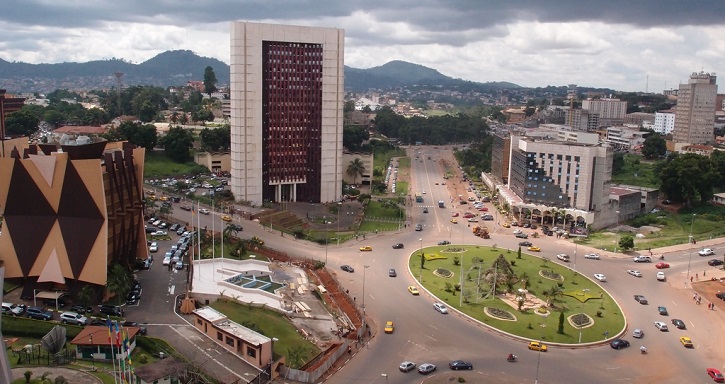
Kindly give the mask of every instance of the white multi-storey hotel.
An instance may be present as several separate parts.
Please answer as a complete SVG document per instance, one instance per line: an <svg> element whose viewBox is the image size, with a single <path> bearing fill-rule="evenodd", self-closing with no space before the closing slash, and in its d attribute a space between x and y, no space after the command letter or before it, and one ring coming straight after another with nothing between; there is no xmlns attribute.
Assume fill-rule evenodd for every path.
<svg viewBox="0 0 725 384"><path fill-rule="evenodd" d="M342 180L342 153L344 74L344 31L340 29L239 22L233 22L231 28L231 187L236 199L259 205L266 201L289 201L328 202L340 199Z"/></svg>

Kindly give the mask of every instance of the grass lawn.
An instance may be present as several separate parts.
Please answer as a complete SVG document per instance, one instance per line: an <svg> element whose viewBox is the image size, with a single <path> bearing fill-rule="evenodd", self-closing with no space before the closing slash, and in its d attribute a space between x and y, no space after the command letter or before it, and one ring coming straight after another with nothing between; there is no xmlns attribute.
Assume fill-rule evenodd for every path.
<svg viewBox="0 0 725 384"><path fill-rule="evenodd" d="M386 151L379 151L374 153L374 163L373 165L374 169L380 170L381 174L384 175L391 158L394 157L404 157L406 154L403 149L398 148L398 149ZM383 181L382 178L378 178L380 182Z"/></svg>
<svg viewBox="0 0 725 384"><path fill-rule="evenodd" d="M593 342L605 339L604 333L608 332L609 337L616 335L624 326L623 314L612 298L597 284L572 270L530 255L522 254L522 259L517 259L517 252L472 245L449 245L423 248L424 255L433 254L445 257L426 261L422 270L419 252L414 252L409 261L411 270L415 277L422 280L422 285L447 305L453 307L482 322L498 329L530 339L541 339L551 342L574 344L578 343L580 331L565 319L563 335L557 332L559 323L560 309L564 309L565 318L578 313L584 313L593 319L593 325L581 329L581 342ZM557 285L557 281L540 276L540 271L546 269L564 276L560 288L563 295L553 298L553 304L557 307L546 316L536 314L534 309L521 312L498 298L485 297L490 290L484 273L499 254L504 254L507 261L516 263L512 267L514 274L520 278L526 273L528 277L528 295L533 295L546 302L547 298L543 292ZM446 283L454 285L460 282L461 266L454 263L454 256L458 256L462 262L464 278L463 290L469 301L460 305L461 293L453 289L446 290ZM509 312L516 317L516 321L505 321L488 316L484 312L484 307L498 308ZM438 267L454 272L450 278L445 278L432 274ZM476 283L479 279L479 267L473 263L474 256L480 259L481 283L478 289L480 299L476 299ZM511 286L515 291L523 286L520 281ZM498 285L497 291L509 289L505 286ZM582 302L573 296L589 299ZM453 252L457 248L464 250Z"/></svg>
<svg viewBox="0 0 725 384"><path fill-rule="evenodd" d="M657 162L653 161L644 161L642 156L627 154L623 156L625 163L621 170L615 174L612 174L612 182L614 183L640 186L654 188L659 188L660 183L654 173L654 169Z"/></svg>
<svg viewBox="0 0 725 384"><path fill-rule="evenodd" d="M698 241L725 236L725 207L705 205L707 206L698 207L686 212L675 214L664 211L644 215L623 224L634 225L642 224L659 228L659 231L651 231L644 228L633 233L620 233L605 231L591 233L588 238L578 240L578 244L583 244L609 251L613 251L615 244L618 240L618 236L628 235L633 236L636 250L643 250L649 248L656 248L687 243L691 228L693 237ZM639 238L634 237L637 233L643 234L645 238ZM694 222L691 220L695 212Z"/></svg>
<svg viewBox="0 0 725 384"><path fill-rule="evenodd" d="M144 178L182 175L187 174L194 174L207 171L206 168L197 164L192 161L187 163L181 164L173 162L172 160L162 153L150 152L146 152L145 156L144 173Z"/></svg>
<svg viewBox="0 0 725 384"><path fill-rule="evenodd" d="M305 340L292 324L281 314L274 311L249 305L244 305L225 300L218 300L210 304L213 308L228 316L231 320L248 327L254 329L268 337L279 339L274 344L274 354L286 356L286 363L293 368L298 368L317 355L320 351L316 345ZM299 359L295 359L292 355L298 355Z"/></svg>

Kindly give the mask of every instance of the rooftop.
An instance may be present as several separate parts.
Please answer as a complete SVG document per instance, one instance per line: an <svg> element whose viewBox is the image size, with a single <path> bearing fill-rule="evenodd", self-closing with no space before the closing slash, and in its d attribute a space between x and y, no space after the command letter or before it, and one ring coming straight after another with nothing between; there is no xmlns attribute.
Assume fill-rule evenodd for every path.
<svg viewBox="0 0 725 384"><path fill-rule="evenodd" d="M204 307L193 311L196 315L214 324L218 328L231 334L254 345L260 345L271 341L271 339L259 333L230 320L223 314L210 307Z"/></svg>

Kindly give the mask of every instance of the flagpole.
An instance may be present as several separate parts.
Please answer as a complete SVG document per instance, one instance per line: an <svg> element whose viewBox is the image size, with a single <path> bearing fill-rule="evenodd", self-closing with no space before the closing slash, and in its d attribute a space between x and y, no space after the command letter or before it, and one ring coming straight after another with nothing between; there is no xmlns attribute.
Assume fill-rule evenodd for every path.
<svg viewBox="0 0 725 384"><path fill-rule="evenodd" d="M213 281L215 281L215 220L215 208L214 204L213 195L212 196L212 273Z"/></svg>
<svg viewBox="0 0 725 384"><path fill-rule="evenodd" d="M198 214L197 217L197 247L199 262L201 264L201 251L200 244L201 246L200 229L200 214ZM200 208L200 202L201 201L197 200L197 212ZM200 267L201 270L201 265Z"/></svg>
<svg viewBox="0 0 725 384"><path fill-rule="evenodd" d="M117 376L116 371L116 365L113 345L111 331L112 333L112 324L110 318L107 314L108 339L109 341L109 346L111 350L112 358L113 371L114 383L118 384Z"/></svg>

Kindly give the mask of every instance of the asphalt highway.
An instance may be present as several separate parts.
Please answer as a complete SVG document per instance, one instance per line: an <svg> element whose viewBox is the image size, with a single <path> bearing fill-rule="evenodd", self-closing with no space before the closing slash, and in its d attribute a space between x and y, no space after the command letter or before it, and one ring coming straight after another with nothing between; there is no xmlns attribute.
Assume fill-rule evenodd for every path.
<svg viewBox="0 0 725 384"><path fill-rule="evenodd" d="M608 344L584 348L551 348L546 354L527 350L527 342L506 337L455 312L444 316L433 309L435 299L422 290L420 296L412 296L405 287L417 284L414 270L408 271L408 257L420 247L432 246L445 239L453 243L493 245L504 248L516 249L520 240L513 235L512 230L498 226L495 221L484 222L494 229L490 241L473 236L463 217L457 225L450 222L452 212L463 212L471 205L455 206L458 196L450 196L447 187L441 184L443 171L438 160L440 153L429 147L421 147L419 160L411 153L411 194L424 191L424 203L411 202L408 210L410 225L400 231L375 235L340 245L321 246L285 236L253 222L241 221L244 237L258 236L274 249L319 260L328 259L328 267L336 271L341 282L355 297L358 305L365 305L365 311L377 335L341 370L329 379L328 383L403 383L420 382L424 378L415 371L405 373L398 371L398 364L407 360L420 364L426 362L436 364L439 371L448 371L448 361L459 359L472 362L475 370L493 383L503 379L524 383L608 383L623 381L690 383L710 381L704 368L715 367L722 370L722 354L718 346L724 343L719 312L708 310L705 302L698 306L692 299L692 290L685 284L688 265L692 274L711 269L705 262L711 258L698 256L696 249L666 254L666 260L672 267L664 270L668 281L656 281L656 259L651 263L634 263L631 257L601 253L602 260L584 259L585 247L577 247L568 240L545 236L531 241L542 248L541 254L556 262L555 254L566 253L573 257L566 265L591 278L596 273L606 274L608 280L600 285L619 302L629 324L623 336L633 347L621 350L611 349ZM215 227L223 225L220 213L201 216L201 225L211 227L211 219L217 220ZM696 348L686 349L679 342L680 335L692 338ZM687 330L679 330L670 323L671 318L680 318L687 324ZM191 222L191 213L175 209L174 217ZM386 321L395 321L395 332L387 335L382 331ZM655 320L669 324L670 332L659 332L654 325ZM641 305L632 298L636 294L646 295L649 305ZM636 327L646 332L642 340L634 339L631 334ZM519 363L507 363L505 359L509 352L518 355ZM354 266L355 273L342 272L338 267L344 264ZM638 278L627 274L627 269L639 269L644 276ZM660 316L657 311L659 304L667 307L670 316ZM359 246L372 245L372 252L359 252ZM643 343L650 353L643 356L637 348ZM389 268L395 268L399 274L395 278L387 276ZM399 242L405 244L405 249L392 249L392 245ZM438 208L437 200L446 201L446 208ZM414 225L422 223L423 231L414 231ZM717 255L725 251L725 245L715 249ZM611 330L610 338L619 331ZM422 213L427 206L429 213ZM461 181L450 179L448 183Z"/></svg>

